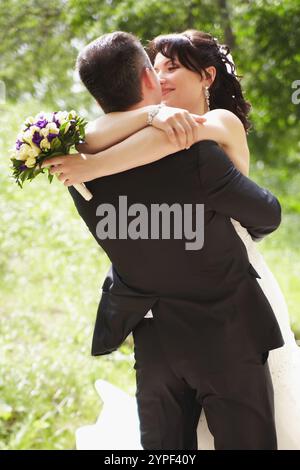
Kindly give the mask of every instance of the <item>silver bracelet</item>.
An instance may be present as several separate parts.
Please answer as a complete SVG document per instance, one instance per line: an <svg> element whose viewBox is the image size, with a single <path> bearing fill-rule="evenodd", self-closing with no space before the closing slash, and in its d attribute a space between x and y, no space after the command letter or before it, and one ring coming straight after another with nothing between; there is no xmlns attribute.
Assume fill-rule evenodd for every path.
<svg viewBox="0 0 300 470"><path fill-rule="evenodd" d="M151 109L148 113L147 121L147 125L151 126L153 122L154 117L158 114L160 110L163 106L164 105L160 104L155 107L156 108Z"/></svg>

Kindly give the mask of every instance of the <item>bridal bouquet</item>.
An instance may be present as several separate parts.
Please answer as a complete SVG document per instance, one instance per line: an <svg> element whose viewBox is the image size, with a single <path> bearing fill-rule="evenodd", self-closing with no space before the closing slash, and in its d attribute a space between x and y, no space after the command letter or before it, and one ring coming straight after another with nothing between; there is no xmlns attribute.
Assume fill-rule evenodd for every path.
<svg viewBox="0 0 300 470"><path fill-rule="evenodd" d="M48 179L51 184L54 175L50 174L48 167L42 169L41 164L48 158L61 155L69 154L72 147L84 141L85 135L85 129L87 122L78 116L75 111L61 111L52 113L40 113L34 117L28 117L22 126L21 131L17 138L14 152L11 159L13 176L18 185L22 188L24 181L33 179L39 174L48 171ZM91 194L83 183L74 185L75 189L87 200L93 198Z"/></svg>

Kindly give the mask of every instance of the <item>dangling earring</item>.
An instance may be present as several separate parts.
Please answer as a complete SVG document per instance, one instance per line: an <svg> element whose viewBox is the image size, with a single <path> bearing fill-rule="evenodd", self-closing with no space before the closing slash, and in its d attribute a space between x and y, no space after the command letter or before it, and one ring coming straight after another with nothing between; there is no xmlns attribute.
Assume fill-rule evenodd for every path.
<svg viewBox="0 0 300 470"><path fill-rule="evenodd" d="M210 94L209 87L207 86L205 86L204 95L205 93L205 98L208 109L209 112L210 110Z"/></svg>

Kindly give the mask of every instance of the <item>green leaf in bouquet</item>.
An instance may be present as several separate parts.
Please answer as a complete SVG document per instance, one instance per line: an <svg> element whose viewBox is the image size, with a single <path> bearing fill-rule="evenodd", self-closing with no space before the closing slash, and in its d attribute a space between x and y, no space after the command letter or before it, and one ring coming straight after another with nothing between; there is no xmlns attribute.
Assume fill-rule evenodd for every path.
<svg viewBox="0 0 300 470"><path fill-rule="evenodd" d="M78 118L78 124L81 124L85 126L87 125L87 121L83 118Z"/></svg>
<svg viewBox="0 0 300 470"><path fill-rule="evenodd" d="M62 136L65 132L65 130L68 124L68 121L66 122L60 126L59 131L61 135L62 133Z"/></svg>
<svg viewBox="0 0 300 470"><path fill-rule="evenodd" d="M34 180L35 176L36 176L40 173L39 169L38 171L34 171L36 170L33 168L28 172L28 176L27 179L31 182L33 178Z"/></svg>
<svg viewBox="0 0 300 470"><path fill-rule="evenodd" d="M24 161L16 159L17 158L11 158L12 164L13 162L13 167L18 169L20 166L24 164Z"/></svg>
<svg viewBox="0 0 300 470"><path fill-rule="evenodd" d="M80 124L79 127L80 136L84 138L85 136L85 126L82 124Z"/></svg>
<svg viewBox="0 0 300 470"><path fill-rule="evenodd" d="M27 178L29 173L29 169L27 169L25 170L20 173L19 179L19 181L20 179L23 184L24 182Z"/></svg>
<svg viewBox="0 0 300 470"><path fill-rule="evenodd" d="M61 145L61 141L59 137L55 137L51 142L51 154L52 156L52 152L61 149L62 143Z"/></svg>
<svg viewBox="0 0 300 470"><path fill-rule="evenodd" d="M51 184L54 177L54 176L52 173L51 175L49 171L48 175L48 179L50 184Z"/></svg>

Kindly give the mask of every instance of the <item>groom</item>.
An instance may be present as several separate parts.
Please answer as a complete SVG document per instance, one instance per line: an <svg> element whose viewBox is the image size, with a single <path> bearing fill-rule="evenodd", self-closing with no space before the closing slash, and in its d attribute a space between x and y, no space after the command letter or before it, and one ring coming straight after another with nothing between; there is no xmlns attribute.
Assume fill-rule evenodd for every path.
<svg viewBox="0 0 300 470"><path fill-rule="evenodd" d="M283 340L273 312L257 281L258 275L250 263L243 243L235 231L230 218L238 220L257 241L279 227L281 215L280 205L274 196L237 171L227 156L215 142L207 140L154 163L85 183L94 196L90 202L85 201L73 187L68 187L78 211L97 241L112 261L112 267L103 284L92 344L92 355L107 354L117 349L132 330L134 338L138 409L141 429L141 442L144 449L197 449L196 430L202 406L205 412L209 428L213 435L216 449L277 449L273 402L273 390L267 359L269 350L282 347ZM131 35L121 31L101 37L86 47L78 57L79 74L87 88L104 110L124 110L160 101L160 87L152 67L139 41ZM186 205L192 207L190 218L204 209L201 220L204 233L204 243L201 249L187 249L185 237L163 237L160 227L155 237L147 237L135 221L128 233L119 233L119 224L108 238L110 222L129 220L139 211L148 217L154 206L161 209L164 224ZM153 87L145 86L145 67L153 80ZM149 217L143 221L148 226Z"/></svg>

